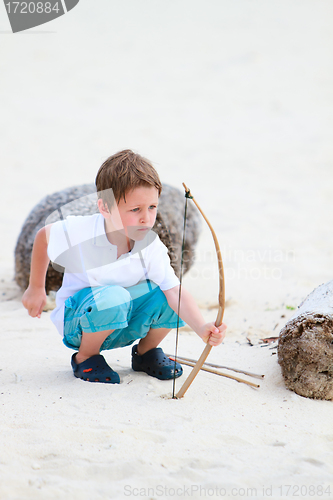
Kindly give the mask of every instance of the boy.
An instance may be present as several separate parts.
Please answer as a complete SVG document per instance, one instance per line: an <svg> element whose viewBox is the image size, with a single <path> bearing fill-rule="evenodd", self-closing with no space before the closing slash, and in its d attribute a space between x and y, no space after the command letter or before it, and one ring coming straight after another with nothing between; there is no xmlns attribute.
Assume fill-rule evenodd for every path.
<svg viewBox="0 0 333 500"><path fill-rule="evenodd" d="M22 297L22 303L32 317L40 317L46 301L45 280L49 260L65 268L63 283L57 294L57 306L50 316L62 335L64 344L78 352L73 354L71 363L75 377L92 382L120 383L119 376L107 363L100 351L129 345L140 338L139 343L132 347L132 368L160 379L169 379L182 375L182 367L170 360L158 346L173 327L185 325L178 317L179 281L172 268L167 253L167 249L151 229L156 219L158 200L162 187L158 174L149 161L130 150L124 150L108 158L101 166L96 177L99 213L89 216L70 216L63 220L47 225L38 231L33 245L29 286ZM226 324L217 328L212 322L206 324L192 296L183 288L181 297L180 316L203 340L213 346L219 345L225 336Z"/></svg>

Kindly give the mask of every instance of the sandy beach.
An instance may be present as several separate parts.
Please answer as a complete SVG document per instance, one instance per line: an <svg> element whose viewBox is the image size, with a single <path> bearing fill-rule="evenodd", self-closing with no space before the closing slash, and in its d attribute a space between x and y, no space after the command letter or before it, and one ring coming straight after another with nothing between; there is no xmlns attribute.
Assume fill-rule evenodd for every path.
<svg viewBox="0 0 333 500"><path fill-rule="evenodd" d="M0 256L0 309L1 331L0 383L0 500L98 500L132 498L219 498L248 499L333 498L333 402L307 399L286 389L277 360L276 344L263 344L261 339L276 336L304 298L317 286L332 279L333 259L333 164L332 142L333 112L332 3L325 0L240 0L236 2L221 0L168 2L148 0L119 2L104 0L94 3L83 0L71 11L51 23L12 35L4 6L0 6L0 165L2 177L0 204L1 249ZM257 388L201 371L182 400L171 399L173 381L161 381L130 370L130 347L104 353L107 361L120 375L121 385L90 384L74 378L70 364L71 351L64 346L46 311L39 320L31 318L21 304L22 293L14 281L14 247L28 212L46 195L70 186L93 182L98 168L108 155L128 147L151 159L163 181L181 189L185 181L212 224L220 242L225 267L227 336L222 346L212 349L208 361L266 375ZM217 310L218 275L214 245L208 228L203 224L196 261L182 283L196 299L207 321L215 321ZM178 355L198 359L205 345L187 327L180 332ZM175 352L175 331L161 343L166 353ZM192 368L184 366L185 375L176 382L178 389Z"/></svg>

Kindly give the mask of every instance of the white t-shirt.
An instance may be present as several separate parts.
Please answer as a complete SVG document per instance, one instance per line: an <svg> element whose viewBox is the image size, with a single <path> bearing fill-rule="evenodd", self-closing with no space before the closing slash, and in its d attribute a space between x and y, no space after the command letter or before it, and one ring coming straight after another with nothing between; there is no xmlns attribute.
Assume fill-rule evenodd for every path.
<svg viewBox="0 0 333 500"><path fill-rule="evenodd" d="M149 231L143 240L135 242L133 249L117 259L117 247L109 242L105 233L104 218L100 213L89 216L68 216L65 220L54 223L51 228L48 246L48 255L55 266L59 265L65 269L62 286L57 293L56 300L56 308L51 315L51 319L61 335L63 335L64 313L64 304L67 298L84 288L109 285L116 285L128 288L148 279L157 284L162 291L170 289L178 285L179 281L171 266L167 248L161 241L156 233Z"/></svg>

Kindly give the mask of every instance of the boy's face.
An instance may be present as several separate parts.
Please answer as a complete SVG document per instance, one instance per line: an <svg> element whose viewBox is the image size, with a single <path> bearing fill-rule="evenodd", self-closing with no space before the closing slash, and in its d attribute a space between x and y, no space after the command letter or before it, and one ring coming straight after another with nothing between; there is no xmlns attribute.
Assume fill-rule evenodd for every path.
<svg viewBox="0 0 333 500"><path fill-rule="evenodd" d="M108 218L103 214L106 220L106 230L120 231L134 241L141 240L147 235L147 233L154 225L157 213L158 199L158 191L155 187L149 186L140 186L125 194L126 201L122 198L116 206L112 207Z"/></svg>

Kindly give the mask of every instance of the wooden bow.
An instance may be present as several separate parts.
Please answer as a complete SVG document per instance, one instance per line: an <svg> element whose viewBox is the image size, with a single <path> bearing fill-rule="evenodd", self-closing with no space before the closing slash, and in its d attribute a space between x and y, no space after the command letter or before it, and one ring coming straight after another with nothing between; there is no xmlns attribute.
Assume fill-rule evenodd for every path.
<svg viewBox="0 0 333 500"><path fill-rule="evenodd" d="M213 237L217 255L219 272L219 293L218 297L219 307L217 317L215 322L215 326L218 327L222 324L225 306L225 285L223 264L220 247L214 230L201 208L191 194L190 189L183 183L186 192L186 196L191 198L208 225ZM207 343L199 359L196 363L191 372L176 395L176 398L182 398L205 362L211 350L212 346Z"/></svg>

